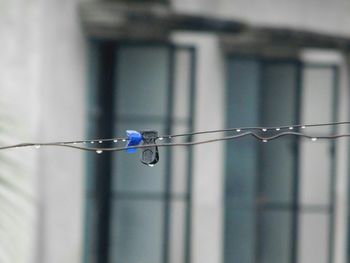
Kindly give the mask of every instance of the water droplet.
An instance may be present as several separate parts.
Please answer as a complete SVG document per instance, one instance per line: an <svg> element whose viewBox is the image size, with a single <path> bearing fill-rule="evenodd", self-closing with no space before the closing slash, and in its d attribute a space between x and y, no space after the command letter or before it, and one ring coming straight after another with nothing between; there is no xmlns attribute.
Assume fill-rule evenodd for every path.
<svg viewBox="0 0 350 263"><path fill-rule="evenodd" d="M127 141L125 140L127 139L122 139L123 142Z"/></svg>
<svg viewBox="0 0 350 263"><path fill-rule="evenodd" d="M154 167L156 165L152 164L148 164L149 167Z"/></svg>
<svg viewBox="0 0 350 263"><path fill-rule="evenodd" d="M262 131L265 132L268 130L265 128L263 128Z"/></svg>
<svg viewBox="0 0 350 263"><path fill-rule="evenodd" d="M305 129L307 127L305 126L301 126L302 129Z"/></svg>
<svg viewBox="0 0 350 263"><path fill-rule="evenodd" d="M265 143L268 141L265 139L262 141Z"/></svg>
<svg viewBox="0 0 350 263"><path fill-rule="evenodd" d="M99 143L102 144L104 142L100 140Z"/></svg>
<svg viewBox="0 0 350 263"><path fill-rule="evenodd" d="M280 131L280 128L276 128L276 131Z"/></svg>
<svg viewBox="0 0 350 263"><path fill-rule="evenodd" d="M104 151L100 150L96 150L97 155L98 154L100 154Z"/></svg>
<svg viewBox="0 0 350 263"><path fill-rule="evenodd" d="M38 145L33 146L37 149L38 149L42 146Z"/></svg>
<svg viewBox="0 0 350 263"><path fill-rule="evenodd" d="M240 129L236 129L237 132L240 132L242 130Z"/></svg>
<svg viewBox="0 0 350 263"><path fill-rule="evenodd" d="M289 130L293 130L293 127L289 127Z"/></svg>
<svg viewBox="0 0 350 263"><path fill-rule="evenodd" d="M116 139L112 141L115 143L117 143L119 141Z"/></svg>
<svg viewBox="0 0 350 263"><path fill-rule="evenodd" d="M94 141L91 141L91 144L94 144Z"/></svg>
<svg viewBox="0 0 350 263"><path fill-rule="evenodd" d="M161 140L165 139L162 137L157 138L160 140Z"/></svg>
<svg viewBox="0 0 350 263"><path fill-rule="evenodd" d="M315 137L310 140L315 141L318 139Z"/></svg>
<svg viewBox="0 0 350 263"><path fill-rule="evenodd" d="M78 142L73 142L73 145L76 145L77 143Z"/></svg>

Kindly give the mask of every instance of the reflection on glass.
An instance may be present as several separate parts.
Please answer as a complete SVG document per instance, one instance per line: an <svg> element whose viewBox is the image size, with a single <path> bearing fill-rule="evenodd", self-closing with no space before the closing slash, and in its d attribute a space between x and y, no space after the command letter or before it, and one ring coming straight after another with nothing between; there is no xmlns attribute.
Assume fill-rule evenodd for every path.
<svg viewBox="0 0 350 263"><path fill-rule="evenodd" d="M112 263L133 263L137 262L150 263L159 263L161 262L163 238L162 228L163 222L163 201L129 200L116 200L113 209L112 222L115 222L111 225L112 231L111 236L112 246L110 250Z"/></svg>
<svg viewBox="0 0 350 263"><path fill-rule="evenodd" d="M290 262L291 254L291 241L292 221L292 211L263 211L261 218L261 234L259 240L260 251L259 253L262 263L286 263Z"/></svg>
<svg viewBox="0 0 350 263"><path fill-rule="evenodd" d="M116 100L117 114L121 116L149 116L165 117L167 113L168 89L168 74L169 52L168 48L154 47L122 46L117 55L118 63L116 69L118 72L116 73L117 79Z"/></svg>

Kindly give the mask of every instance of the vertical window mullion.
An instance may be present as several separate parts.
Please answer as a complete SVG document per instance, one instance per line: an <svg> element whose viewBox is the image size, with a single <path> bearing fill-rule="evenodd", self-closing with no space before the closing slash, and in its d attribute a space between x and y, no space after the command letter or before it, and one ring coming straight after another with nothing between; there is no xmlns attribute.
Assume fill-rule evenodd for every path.
<svg viewBox="0 0 350 263"><path fill-rule="evenodd" d="M171 211L170 207L171 195L171 183L172 165L171 161L172 157L172 152L170 148L166 148L165 151L167 151L166 160L166 168L164 184L165 197L164 202L164 219L163 242L163 263L168 263L169 261L170 239L170 217ZM167 106L166 129L166 134L172 134L173 105L173 101L174 97L173 93L174 83L174 68L175 58L174 60L175 52L175 47L171 46L168 49L168 75L167 98Z"/></svg>
<svg viewBox="0 0 350 263"><path fill-rule="evenodd" d="M109 237L110 229L111 207L111 183L112 153L104 153L103 155L96 157L95 173L96 191L96 212L97 218L96 229L97 263L109 263ZM97 96L98 112L98 116L96 128L96 134L100 137L105 138L109 138L113 137L113 116L114 102L113 98L114 90L115 48L114 44L109 42L100 43L99 49L98 86L99 87Z"/></svg>
<svg viewBox="0 0 350 263"><path fill-rule="evenodd" d="M329 231L329 257L328 262L331 263L333 262L334 255L335 233L335 190L337 177L336 158L336 143L333 139L332 144L331 154L332 162L331 172L330 195L330 208ZM334 89L333 96L333 110L332 108L333 114L333 121L338 121L338 101L339 83L338 85L339 78L339 74L338 67L334 66L332 67L333 75L333 91ZM333 133L336 134L338 127L334 126L332 130Z"/></svg>

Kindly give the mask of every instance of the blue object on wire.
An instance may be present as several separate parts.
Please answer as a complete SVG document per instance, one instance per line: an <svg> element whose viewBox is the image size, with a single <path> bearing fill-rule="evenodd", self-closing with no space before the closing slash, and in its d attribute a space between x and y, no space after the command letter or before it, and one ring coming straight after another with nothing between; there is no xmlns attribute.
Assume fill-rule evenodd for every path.
<svg viewBox="0 0 350 263"><path fill-rule="evenodd" d="M127 137L127 143L126 147L135 146L139 145L141 142L143 138L143 136L139 132L132 130L128 130L126 131ZM130 153L135 153L137 149L131 148L132 149L127 149L127 152Z"/></svg>

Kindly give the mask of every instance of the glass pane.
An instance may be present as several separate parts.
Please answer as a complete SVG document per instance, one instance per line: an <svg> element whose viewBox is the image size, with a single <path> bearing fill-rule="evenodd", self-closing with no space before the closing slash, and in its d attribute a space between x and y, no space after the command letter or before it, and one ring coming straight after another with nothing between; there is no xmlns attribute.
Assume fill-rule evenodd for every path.
<svg viewBox="0 0 350 263"><path fill-rule="evenodd" d="M259 100L260 90L259 92L260 80L260 69L259 64L256 60L250 59L232 59L228 64L228 80L227 123L228 127L249 126L258 124Z"/></svg>
<svg viewBox="0 0 350 263"><path fill-rule="evenodd" d="M250 205L255 203L256 193L256 175L258 171L258 156L257 145L255 141L250 138L246 138L236 141L232 141L227 143L227 158L226 171L227 175L226 180L226 198L235 204L242 206Z"/></svg>
<svg viewBox="0 0 350 263"><path fill-rule="evenodd" d="M297 90L297 84L298 74L296 62L273 62L271 63L264 63L263 72L263 90L262 125L269 126L296 124ZM292 202L293 182L295 174L295 160L294 143L295 139L292 137L286 137L263 144L261 150L262 192L261 198L266 202L288 203ZM262 135L272 135L273 133L268 132Z"/></svg>
<svg viewBox="0 0 350 263"><path fill-rule="evenodd" d="M141 149L134 153L118 152L114 153L113 160L113 190L116 190L120 192L125 192L158 193L164 193L164 182L166 174L166 160L167 150L164 148L159 148L160 156L160 161L153 167L148 167L140 162ZM116 134L121 134L125 133L125 130L130 129L140 130L151 127L156 130L158 130L160 134L164 134L164 126L156 122L149 122L146 124L135 122L124 122L116 126Z"/></svg>
<svg viewBox="0 0 350 263"><path fill-rule="evenodd" d="M176 52L175 60L176 59L175 77L174 80L174 109L173 115L177 118L186 119L188 120L190 112L190 103L191 85L190 87L191 82L190 77L191 79L191 57L189 51L185 50L180 50Z"/></svg>
<svg viewBox="0 0 350 263"><path fill-rule="evenodd" d="M168 48L164 47L146 46L121 46L118 50L117 57L116 78L117 76L116 102L117 114L124 116L146 116L165 117L167 113L168 92L168 75L169 53Z"/></svg>
<svg viewBox="0 0 350 263"><path fill-rule="evenodd" d="M261 184L262 192L260 198L264 203L291 203L293 199L293 183L295 176L295 153L293 150L293 146L294 138L288 137L280 138L280 139L263 144L261 150L261 171L262 175Z"/></svg>
<svg viewBox="0 0 350 263"><path fill-rule="evenodd" d="M172 201L170 205L171 206L170 233L170 263L180 263L184 262L185 235L185 227L186 203L183 201Z"/></svg>
<svg viewBox="0 0 350 263"><path fill-rule="evenodd" d="M296 120L297 92L298 69L295 62L279 62L273 63L264 63L262 78L263 86L262 95L263 99L262 116L262 124L265 126L270 126L294 124Z"/></svg>
<svg viewBox="0 0 350 263"><path fill-rule="evenodd" d="M227 125L230 127L236 127L257 125L259 116L258 112L259 104L259 90L260 70L259 63L253 59L244 59L232 58L228 64L228 98L227 105L228 109L227 116ZM243 205L252 204L255 200L255 184L258 167L258 157L257 144L255 140L251 138L246 138L236 141L227 142L226 159L226 198L230 198L230 202L232 202Z"/></svg>
<svg viewBox="0 0 350 263"><path fill-rule="evenodd" d="M242 208L227 202L226 201L225 212L225 262L229 263L233 262L246 263L254 263L256 254L256 229L255 210L255 206L248 207Z"/></svg>
<svg viewBox="0 0 350 263"><path fill-rule="evenodd" d="M318 204L325 205L329 204L330 190L330 181L332 161L331 157L331 148L332 142L328 141L321 141L311 142L308 140L302 140L300 148L300 202L303 204ZM306 66L303 72L302 110L301 117L303 123L320 123L333 121L333 108L334 86L333 81L334 73L332 67L320 67ZM324 127L322 128L308 128L304 131L309 134L327 134L332 132L331 127ZM322 114L320 114L320 106L322 106Z"/></svg>
<svg viewBox="0 0 350 263"><path fill-rule="evenodd" d="M290 262L291 254L291 219L292 213L289 211L264 211L261 216L261 234L259 240L261 263L286 263Z"/></svg>
<svg viewBox="0 0 350 263"><path fill-rule="evenodd" d="M255 262L256 243L256 228L255 210L256 184L258 169L258 144L253 138L243 138L236 141L231 141L226 143L226 176L225 227L225 250L224 254L225 262L229 263L233 262L250 263ZM228 64L228 79L227 124L228 127L237 127L257 125L259 121L259 115L258 111L259 107L260 67L258 62L253 59L244 59L232 58Z"/></svg>
<svg viewBox="0 0 350 263"><path fill-rule="evenodd" d="M96 238L95 234L96 232L96 227L97 215L95 199L90 197L87 197L85 207L85 234L84 255L87 263L94 262L96 262L97 251Z"/></svg>
<svg viewBox="0 0 350 263"><path fill-rule="evenodd" d="M133 263L137 262L148 263L160 263L162 256L163 242L162 238L163 234L163 201L127 200L115 200L113 206L113 210L111 228L111 248L110 250L112 263Z"/></svg>
<svg viewBox="0 0 350 263"><path fill-rule="evenodd" d="M307 263L311 262L324 263L328 262L328 254L329 248L328 244L329 236L329 216L324 214L316 214L302 213L299 217L299 222L300 226L299 230L299 234L298 263Z"/></svg>

